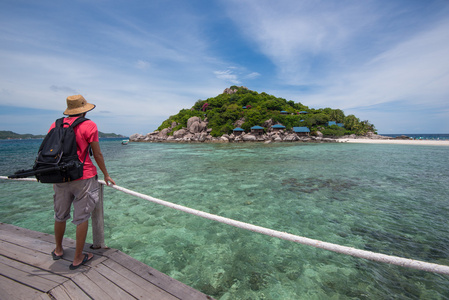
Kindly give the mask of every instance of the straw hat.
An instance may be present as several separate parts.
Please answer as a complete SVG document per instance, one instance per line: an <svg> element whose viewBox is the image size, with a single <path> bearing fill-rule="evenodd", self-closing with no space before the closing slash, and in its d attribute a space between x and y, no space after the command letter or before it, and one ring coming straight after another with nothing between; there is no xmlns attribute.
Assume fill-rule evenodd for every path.
<svg viewBox="0 0 449 300"><path fill-rule="evenodd" d="M84 113L89 111L95 108L95 105L93 104L88 103L83 96L79 95L75 95L67 97L67 108L64 112L63 114L66 115L75 115Z"/></svg>

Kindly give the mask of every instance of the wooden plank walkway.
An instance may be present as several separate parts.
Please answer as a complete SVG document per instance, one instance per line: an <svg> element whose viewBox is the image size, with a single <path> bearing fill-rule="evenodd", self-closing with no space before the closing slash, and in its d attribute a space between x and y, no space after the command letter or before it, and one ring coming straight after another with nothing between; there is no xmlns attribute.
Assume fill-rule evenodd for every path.
<svg viewBox="0 0 449 300"><path fill-rule="evenodd" d="M156 299L160 300L187 299L212 299L212 298L138 261L115 249L90 249L90 244L86 244L85 251L93 253L94 257L92 261L74 271L68 270L75 251L75 241L70 239L64 239L64 259L53 261L50 253L54 248L54 236L6 224L0 222L0 299L124 299Z"/></svg>

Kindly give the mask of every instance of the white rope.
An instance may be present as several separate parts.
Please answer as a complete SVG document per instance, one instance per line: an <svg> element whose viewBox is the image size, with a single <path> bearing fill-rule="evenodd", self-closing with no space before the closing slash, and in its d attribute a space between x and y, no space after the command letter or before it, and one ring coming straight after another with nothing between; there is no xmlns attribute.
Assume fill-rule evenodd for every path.
<svg viewBox="0 0 449 300"><path fill-rule="evenodd" d="M9 178L6 176L0 176L0 179L12 180L17 181L33 181L37 182L37 179L35 178Z"/></svg>
<svg viewBox="0 0 449 300"><path fill-rule="evenodd" d="M282 239L331 251L352 256L371 260L386 263L412 268L425 271L449 275L449 266L435 264L404 258L387 255L330 243L312 239L274 230L227 218L215 215L165 201L146 195L115 185L109 186L123 192L149 201L158 204L204 218L255 232ZM100 184L105 184L103 180L99 180Z"/></svg>
<svg viewBox="0 0 449 300"><path fill-rule="evenodd" d="M312 239L274 230L227 218L215 215L176 204L162 200L143 194L115 185L108 185L117 190L140 198L151 202L181 211L204 218L262 234L290 241L323 249L360 258L407 267L430 272L449 275L449 266L431 263L410 259L382 254L340 245L330 243ZM106 185L103 180L98 180L101 184ZM9 179L4 176L0 176L0 179ZM32 178L27 181L33 181ZM22 179L14 179L17 180L24 180Z"/></svg>

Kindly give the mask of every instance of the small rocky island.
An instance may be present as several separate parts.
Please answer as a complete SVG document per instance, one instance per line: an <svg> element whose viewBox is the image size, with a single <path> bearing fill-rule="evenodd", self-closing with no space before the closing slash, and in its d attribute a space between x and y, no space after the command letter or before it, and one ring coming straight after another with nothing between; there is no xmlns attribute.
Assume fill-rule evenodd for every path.
<svg viewBox="0 0 449 300"><path fill-rule="evenodd" d="M353 115L345 116L342 110L329 108L321 109L312 109L300 103L296 103L264 93L258 93L245 87L231 86L218 96L204 100L198 100L191 109L183 109L177 114L164 121L158 129L145 135L139 134L134 134L129 137L130 142L179 142L183 143L200 142L226 143L231 142L334 142L342 138L350 138L391 139L376 134L375 127L367 121L361 121Z"/></svg>

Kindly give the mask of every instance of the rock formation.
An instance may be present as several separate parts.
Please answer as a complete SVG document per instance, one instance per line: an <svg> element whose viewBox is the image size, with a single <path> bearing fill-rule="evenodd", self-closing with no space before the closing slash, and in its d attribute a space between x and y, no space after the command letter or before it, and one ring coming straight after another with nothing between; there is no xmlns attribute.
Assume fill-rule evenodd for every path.
<svg viewBox="0 0 449 300"><path fill-rule="evenodd" d="M225 134L220 137L212 137L209 133L213 130L207 127L207 119L203 120L199 117L190 117L187 122L187 127L174 131L173 130L178 124L174 121L171 126L160 131L156 131L146 134L148 135L134 134L129 137L131 142L179 142L183 143L188 142L212 142L217 143L240 142L263 142L267 143L276 142L336 142L336 140L331 138L323 138L323 136L320 132L315 136L304 136L284 130L273 131L270 127L274 125L272 119L268 120L263 124L266 129L265 133L261 135L255 135L251 133L243 133L239 135L229 134ZM236 127L240 127L244 122L244 118L236 122Z"/></svg>
<svg viewBox="0 0 449 300"><path fill-rule="evenodd" d="M227 88L223 91L223 94L233 94L237 92L239 90L235 89ZM247 90L248 90L248 88L243 86L239 87Z"/></svg>

